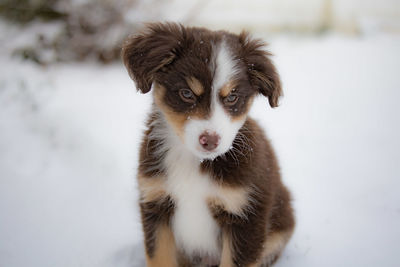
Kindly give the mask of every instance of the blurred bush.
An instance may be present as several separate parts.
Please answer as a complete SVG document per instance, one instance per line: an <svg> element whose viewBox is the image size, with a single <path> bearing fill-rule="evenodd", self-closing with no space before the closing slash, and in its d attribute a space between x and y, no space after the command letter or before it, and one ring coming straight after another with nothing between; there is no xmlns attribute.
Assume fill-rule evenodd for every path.
<svg viewBox="0 0 400 267"><path fill-rule="evenodd" d="M126 19L127 12L135 7L136 0L118 0L114 1L104 0L1 0L0 5L0 16L28 32L33 39L27 42L21 47L15 47L13 54L40 64L62 61L82 61L94 59L103 63L108 63L119 59L120 53L120 46L124 38L137 27ZM48 30L39 30L44 28Z"/></svg>
<svg viewBox="0 0 400 267"><path fill-rule="evenodd" d="M56 5L59 0L38 0L34 1L30 0L4 0L0 2L0 15L11 21L21 23L28 23L37 18L47 21L55 20L64 18L66 14L57 10Z"/></svg>

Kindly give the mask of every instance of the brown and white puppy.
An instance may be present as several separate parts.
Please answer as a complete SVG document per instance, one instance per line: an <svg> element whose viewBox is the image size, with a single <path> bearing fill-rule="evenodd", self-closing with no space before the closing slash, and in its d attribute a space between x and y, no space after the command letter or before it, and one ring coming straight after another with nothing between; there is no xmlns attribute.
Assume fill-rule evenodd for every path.
<svg viewBox="0 0 400 267"><path fill-rule="evenodd" d="M281 92L280 80L262 41L251 39L245 32L238 35L222 31L212 31L202 28L191 28L171 23L149 24L144 32L127 39L122 51L123 61L141 93L153 92L154 102L141 147L138 175L141 213L145 239L147 266L167 267L174 266L269 266L278 258L293 232L294 222L289 193L280 180L279 168L272 148L258 125L247 116L254 97L261 94L267 97L271 106L276 108Z"/></svg>

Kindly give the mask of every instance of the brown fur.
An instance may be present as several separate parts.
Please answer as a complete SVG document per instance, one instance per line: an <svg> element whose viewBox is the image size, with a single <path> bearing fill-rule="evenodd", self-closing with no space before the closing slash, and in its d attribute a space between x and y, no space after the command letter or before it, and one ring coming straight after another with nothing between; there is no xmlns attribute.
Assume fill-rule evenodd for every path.
<svg viewBox="0 0 400 267"><path fill-rule="evenodd" d="M149 118L140 151L140 161L138 173L141 198L140 203L148 266L196 266L196 262L176 248L170 222L175 210L175 201L165 190L166 175L163 166L164 155L169 151L160 151L160 147L165 141L153 134L164 125L155 123L161 112L169 125L173 126L177 134L182 136L187 117L208 118L210 111L211 88L216 62L212 57L213 45L220 43L222 39L229 47L239 70L233 79L227 83L220 93L220 103L233 89L240 98L234 106L224 106L225 111L234 120L245 118L255 96L261 94L267 97L271 107L276 107L282 92L279 77L274 66L269 58L270 54L263 49L264 43L259 40L250 38L246 32L237 35L222 31L215 32L200 28L189 28L176 24L149 24L145 31L128 39L124 45L122 52L124 62L138 89L144 93L149 92L153 83L155 104ZM248 118L234 140L232 150L212 160L204 160L200 166L201 172L208 174L219 191L218 197L208 199L209 208L221 231L220 242L222 250L220 267L243 266L268 266L277 260L293 231L295 222L290 202L290 194L281 181L279 168L273 149L262 131L255 121ZM186 103L180 99L178 91L183 88L190 89L196 94L196 103Z"/></svg>
<svg viewBox="0 0 400 267"><path fill-rule="evenodd" d="M244 186L252 184L254 190L250 195L251 202L251 206L243 210L245 216L238 216L221 208L213 208L213 213L215 218L226 232L231 233L229 238L233 248L234 262L238 265L246 266L255 262L263 252L262 249L264 242L275 232L291 231L294 226L294 220L290 203L290 197L288 192L281 182L277 162L273 152L269 144L265 138L261 130L254 121L248 119L243 128L243 133L250 144L249 151L242 151L243 154L237 154L234 156L226 155L226 160L219 158L213 161L204 161L202 165L203 171L212 173L212 177L221 183L233 186Z"/></svg>

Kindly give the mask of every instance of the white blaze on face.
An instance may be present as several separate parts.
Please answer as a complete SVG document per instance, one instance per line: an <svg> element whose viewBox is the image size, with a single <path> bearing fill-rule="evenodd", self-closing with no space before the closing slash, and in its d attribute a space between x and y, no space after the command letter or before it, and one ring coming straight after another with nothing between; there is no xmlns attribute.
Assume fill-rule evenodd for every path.
<svg viewBox="0 0 400 267"><path fill-rule="evenodd" d="M225 111L219 98L219 93L222 87L232 79L237 71L234 61L224 41L218 46L214 46L215 70L215 75L213 79L211 97L211 110L210 119L204 120L192 119L186 123L184 131L184 141L189 150L201 159L212 159L220 155L225 153L230 149L238 131L242 126L245 120L245 118L233 121L230 115ZM219 144L214 151L207 151L200 145L199 140L200 135L206 132L213 134L217 134L220 138Z"/></svg>

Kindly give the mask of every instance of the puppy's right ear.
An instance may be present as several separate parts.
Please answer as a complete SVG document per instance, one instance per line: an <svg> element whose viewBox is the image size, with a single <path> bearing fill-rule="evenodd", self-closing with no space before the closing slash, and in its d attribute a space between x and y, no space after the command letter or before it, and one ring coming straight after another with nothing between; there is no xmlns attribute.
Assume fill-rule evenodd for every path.
<svg viewBox="0 0 400 267"><path fill-rule="evenodd" d="M185 30L183 26L175 23L155 23L153 24L148 24L144 32L126 39L122 48L122 58L131 78L135 81L137 89L144 93L146 93L150 91L154 78L155 73L165 66L173 62L177 55L180 46L183 42L185 37Z"/></svg>

